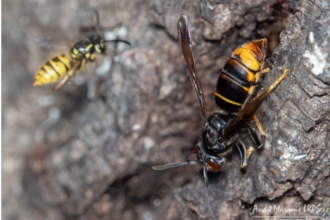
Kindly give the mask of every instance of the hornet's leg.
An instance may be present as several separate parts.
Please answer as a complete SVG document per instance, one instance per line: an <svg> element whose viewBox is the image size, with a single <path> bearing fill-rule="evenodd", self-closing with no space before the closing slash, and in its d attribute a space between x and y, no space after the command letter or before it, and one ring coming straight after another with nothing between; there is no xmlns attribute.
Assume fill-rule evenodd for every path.
<svg viewBox="0 0 330 220"><path fill-rule="evenodd" d="M263 80L269 71L270 69L268 68L266 68L260 71L261 72L256 73L256 79L255 84L260 84Z"/></svg>
<svg viewBox="0 0 330 220"><path fill-rule="evenodd" d="M242 169L246 168L247 164L247 162L249 158L254 150L250 145L248 149L247 150L244 144L239 140L240 141L237 141L236 145L240 153L241 161L241 169Z"/></svg>
<svg viewBox="0 0 330 220"><path fill-rule="evenodd" d="M256 76L255 82L253 86L249 89L248 95L241 108L242 109L246 107L250 102L255 95L258 87L265 77L267 73L268 73L270 69L268 68L266 68L255 74Z"/></svg>
<svg viewBox="0 0 330 220"><path fill-rule="evenodd" d="M252 101L254 106L257 106L256 110L259 106L260 106L262 102L276 87L286 76L289 69L287 68L285 68L281 76L271 85L264 91L256 96ZM258 119L255 115L251 115L253 118L256 124L261 135L261 139L260 144L258 148L264 147L263 146L265 142L265 137L266 137L264 132ZM252 137L257 137L256 133L253 129L249 129L251 136L254 141L258 139Z"/></svg>
<svg viewBox="0 0 330 220"><path fill-rule="evenodd" d="M253 115L253 118L255 122L261 136L260 145L257 145L259 150L261 148L264 146L265 142L266 136L260 123L256 115Z"/></svg>
<svg viewBox="0 0 330 220"><path fill-rule="evenodd" d="M261 149L264 145L265 139L265 135L263 134L261 134L261 140L259 137L256 130L253 128L252 127L252 126L247 123L245 125L253 142L257 147L259 149Z"/></svg>

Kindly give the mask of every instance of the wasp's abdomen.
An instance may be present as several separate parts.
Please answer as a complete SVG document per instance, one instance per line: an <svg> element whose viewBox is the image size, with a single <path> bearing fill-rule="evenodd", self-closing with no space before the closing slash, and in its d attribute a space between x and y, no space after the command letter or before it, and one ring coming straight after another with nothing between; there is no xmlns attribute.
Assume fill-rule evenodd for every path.
<svg viewBox="0 0 330 220"><path fill-rule="evenodd" d="M49 60L44 64L42 66L38 71L35 77L35 81L33 85L33 86L50 84L51 83L55 82L64 76L68 71L71 67L70 59L67 56L63 54L58 56L57 56Z"/></svg>
<svg viewBox="0 0 330 220"><path fill-rule="evenodd" d="M255 74L259 71L264 59L264 55L263 50L265 45L266 39L250 42L238 48L234 51L229 59L220 73L218 80L217 85L215 96L215 100L217 105L224 110L230 113L239 111L244 102L248 95L250 87L254 85L256 76Z"/></svg>

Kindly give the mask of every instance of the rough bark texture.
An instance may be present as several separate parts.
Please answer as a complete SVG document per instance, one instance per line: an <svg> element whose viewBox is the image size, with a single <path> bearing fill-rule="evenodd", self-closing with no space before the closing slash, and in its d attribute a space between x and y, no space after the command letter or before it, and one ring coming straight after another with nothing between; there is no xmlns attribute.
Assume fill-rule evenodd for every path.
<svg viewBox="0 0 330 220"><path fill-rule="evenodd" d="M3 1L2 21L2 129L2 205L3 219L210 219L205 206L203 178L198 166L184 167L158 172L151 170L151 166L193 158L192 150L200 135L201 116L197 102L177 44L176 25L180 14L187 14L190 23L197 69L209 105L215 108L213 97L218 72L236 47L255 37L269 37L271 50L276 47L269 61L271 69L263 84L264 89L275 81L285 67L292 69L287 77L262 105L257 114L267 134L265 149L253 151L245 174L239 171L239 154L235 151L228 158L224 172L209 175L211 205L218 219L242 219L251 216L323 216L329 218L330 196L330 63L330 4L328 0L299 1L296 12L285 21L274 16L274 2L265 0L243 1L173 1L102 1L16 1ZM80 26L91 26L94 22L90 7L96 8L100 15L101 24L107 36L114 37L119 36L132 42L131 47L109 45L106 56L100 56L97 65L89 64L73 84L64 86L52 95L48 90L52 87L32 88L33 76L36 71L48 58L67 50L71 44L83 37L79 30ZM285 23L285 28L280 37L280 43L277 48L277 36ZM249 137L243 133L245 145L251 144ZM269 213L260 209L271 207ZM265 21L273 16L273 22Z"/></svg>

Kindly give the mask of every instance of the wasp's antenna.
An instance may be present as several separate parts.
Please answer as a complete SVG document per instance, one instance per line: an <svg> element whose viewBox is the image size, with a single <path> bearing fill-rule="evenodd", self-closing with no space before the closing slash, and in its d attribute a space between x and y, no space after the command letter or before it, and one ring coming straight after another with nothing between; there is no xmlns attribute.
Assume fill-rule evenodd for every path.
<svg viewBox="0 0 330 220"><path fill-rule="evenodd" d="M99 36L101 32L100 31L100 23L98 11L97 11L94 7L93 10L96 16L96 31L98 35L99 33Z"/></svg>
<svg viewBox="0 0 330 220"><path fill-rule="evenodd" d="M200 163L197 161L188 161L186 162L178 162L170 163L165 165L159 166L153 166L152 169L157 170L163 170L176 167L181 166L196 164Z"/></svg>
<svg viewBox="0 0 330 220"><path fill-rule="evenodd" d="M116 39L112 40L105 40L102 42L122 42L126 44L131 45L130 42L129 42L125 40L119 39Z"/></svg>
<svg viewBox="0 0 330 220"><path fill-rule="evenodd" d="M206 167L205 165L203 168L204 179L205 183L204 186L205 184L205 199L207 208L209 212L213 218L215 217L210 205L209 197L208 188L208 179Z"/></svg>

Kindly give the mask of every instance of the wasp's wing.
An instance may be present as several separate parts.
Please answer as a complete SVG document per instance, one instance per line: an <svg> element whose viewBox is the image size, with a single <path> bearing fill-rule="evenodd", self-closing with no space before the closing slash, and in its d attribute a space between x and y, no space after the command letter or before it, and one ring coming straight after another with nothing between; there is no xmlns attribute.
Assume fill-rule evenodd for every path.
<svg viewBox="0 0 330 220"><path fill-rule="evenodd" d="M248 119L252 117L261 105L262 103L268 96L276 87L286 76L287 71L290 69L286 68L285 69L280 77L266 90L261 93L250 102L245 108L241 110L237 116L233 120L226 128L225 131L225 136L227 136L232 132L236 130L242 126Z"/></svg>
<svg viewBox="0 0 330 220"><path fill-rule="evenodd" d="M196 72L195 65L194 57L193 56L191 39L188 21L186 16L182 15L179 20L178 23L177 30L178 28L178 35L180 47L182 52L185 63L189 73L190 77L192 83L202 112L203 117L206 117L206 114L207 110L202 88Z"/></svg>

